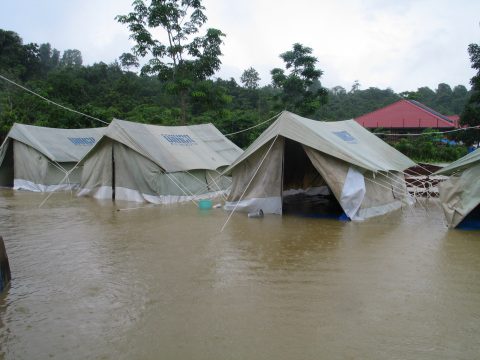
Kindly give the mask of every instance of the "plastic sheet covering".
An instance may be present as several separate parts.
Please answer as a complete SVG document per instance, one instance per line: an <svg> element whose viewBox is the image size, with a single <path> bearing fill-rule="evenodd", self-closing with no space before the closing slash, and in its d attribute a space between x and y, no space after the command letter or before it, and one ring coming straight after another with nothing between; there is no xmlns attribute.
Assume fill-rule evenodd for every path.
<svg viewBox="0 0 480 360"><path fill-rule="evenodd" d="M359 170L352 167L346 162L325 154L323 154L307 146L303 146L312 163L322 176L332 191L347 215L353 220L361 220L376 216L382 215L390 211L398 209L402 206L406 193L406 186L404 178L402 174L398 172L390 172L391 175L366 171L362 174Z"/></svg>
<svg viewBox="0 0 480 360"><path fill-rule="evenodd" d="M35 192L53 192L60 191L75 190L79 188L79 184L71 184L65 183L52 185L38 184L26 180L20 179L14 179L14 183L13 190L23 190Z"/></svg>
<svg viewBox="0 0 480 360"><path fill-rule="evenodd" d="M462 172L461 172L451 176L445 181L438 184L441 204L449 227L455 227L473 210L480 204L480 180L480 164L476 163Z"/></svg>
<svg viewBox="0 0 480 360"><path fill-rule="evenodd" d="M359 219L356 215L362 203L365 196L366 190L364 177L359 171L352 167L350 167L347 174L339 201L346 214L350 219L355 220Z"/></svg>

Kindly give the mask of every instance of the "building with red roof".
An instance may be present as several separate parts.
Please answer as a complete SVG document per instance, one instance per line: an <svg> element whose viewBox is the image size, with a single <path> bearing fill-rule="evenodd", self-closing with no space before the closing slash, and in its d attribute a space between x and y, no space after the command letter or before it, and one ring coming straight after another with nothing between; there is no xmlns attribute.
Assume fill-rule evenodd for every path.
<svg viewBox="0 0 480 360"><path fill-rule="evenodd" d="M427 128L446 130L459 128L459 119L458 115L448 116L443 115L417 101L403 99L394 103L364 115L354 118L357 122L366 128L372 129L379 128L402 130L402 132L420 131Z"/></svg>

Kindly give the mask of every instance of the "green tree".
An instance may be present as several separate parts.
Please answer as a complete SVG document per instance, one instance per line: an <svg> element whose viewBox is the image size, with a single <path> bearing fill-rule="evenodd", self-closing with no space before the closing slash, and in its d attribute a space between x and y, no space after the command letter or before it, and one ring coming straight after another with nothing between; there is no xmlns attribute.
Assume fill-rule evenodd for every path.
<svg viewBox="0 0 480 360"><path fill-rule="evenodd" d="M452 106L450 110L451 114L459 115L463 110L468 100L470 94L466 87L463 85L458 85L453 88L452 96L452 100L451 102Z"/></svg>
<svg viewBox="0 0 480 360"><path fill-rule="evenodd" d="M361 86L361 85L358 80L357 81L356 79L352 85L350 92L350 93L354 93L359 91Z"/></svg>
<svg viewBox="0 0 480 360"><path fill-rule="evenodd" d="M468 52L470 56L471 63L471 67L478 72L471 78L470 82L472 86L471 95L465 107L460 119L460 123L465 126L480 126L480 44L470 44L468 48ZM480 140L480 130L474 129L465 132L462 136L463 140L468 144L471 144Z"/></svg>
<svg viewBox="0 0 480 360"><path fill-rule="evenodd" d="M312 115L321 105L326 103L327 99L327 91L323 87L313 86L320 78L323 72L315 67L316 63L318 62L317 58L311 55L313 50L298 43L295 43L292 50L279 54L285 63L285 67L290 73L285 73L284 69L275 68L271 71L272 79L272 84L277 88L281 89L280 102L282 107L304 116Z"/></svg>
<svg viewBox="0 0 480 360"><path fill-rule="evenodd" d="M152 0L148 6L144 0L136 0L132 3L134 11L126 15L120 15L115 18L121 23L127 24L131 33L131 38L137 43L132 49L134 56L139 57L152 56L147 64L142 67L142 74L156 75L161 80L167 83L167 88L170 93L178 96L180 108L182 109L182 124L187 122L187 110L195 83L205 80L216 72L222 64L220 60L222 39L225 35L220 30L211 28L207 30L205 35L194 37L207 20L201 0ZM165 31L166 41L155 38L154 33L159 27Z"/></svg>
<svg viewBox="0 0 480 360"><path fill-rule="evenodd" d="M324 120L340 120L351 119L378 109L398 101L399 95L395 94L390 88L384 90L372 87L364 90L359 89L347 92L344 88L338 86L333 88L329 92L328 103L320 108L315 114L314 118Z"/></svg>
<svg viewBox="0 0 480 360"><path fill-rule="evenodd" d="M0 29L0 72L5 75L17 80L26 81L38 75L40 71L39 46L34 43L24 44L20 36L12 31L7 31Z"/></svg>
<svg viewBox="0 0 480 360"><path fill-rule="evenodd" d="M249 67L251 68L245 70L242 74L240 79L243 85L248 89L254 89L258 88L259 83L260 79L259 73L252 67Z"/></svg>
<svg viewBox="0 0 480 360"><path fill-rule="evenodd" d="M330 90L333 95L343 96L346 95L346 89L341 86L336 86L330 89Z"/></svg>
<svg viewBox="0 0 480 360"><path fill-rule="evenodd" d="M451 88L448 84L440 83L437 88L435 94L435 102L433 108L440 113L445 114L449 112L449 110L452 106L453 93Z"/></svg>
<svg viewBox="0 0 480 360"><path fill-rule="evenodd" d="M433 90L428 87L421 87L417 89L416 94L417 92L417 96L416 100L428 106L433 108L435 105L436 94Z"/></svg>
<svg viewBox="0 0 480 360"><path fill-rule="evenodd" d="M68 49L70 50L65 50L61 59L60 64L61 66L66 67L81 67L83 63L82 55L80 51L76 49Z"/></svg>
<svg viewBox="0 0 480 360"><path fill-rule="evenodd" d="M123 53L119 58L121 66L126 69L127 69L127 72L130 68L131 67L135 67L135 68L139 66L138 58L132 54L130 53Z"/></svg>
<svg viewBox="0 0 480 360"><path fill-rule="evenodd" d="M45 74L47 73L59 65L60 59L60 52L56 49L52 49L50 43L40 44L39 51L39 59L42 73Z"/></svg>

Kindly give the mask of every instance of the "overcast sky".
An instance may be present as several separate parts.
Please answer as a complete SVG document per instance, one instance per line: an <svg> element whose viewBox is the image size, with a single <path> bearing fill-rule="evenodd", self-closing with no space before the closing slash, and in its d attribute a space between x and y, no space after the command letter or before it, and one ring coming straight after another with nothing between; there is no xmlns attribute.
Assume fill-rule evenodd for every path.
<svg viewBox="0 0 480 360"><path fill-rule="evenodd" d="M467 49L468 43L480 43L480 1L476 0L332 0L328 1L314 0L204 0L209 27L218 28L226 34L223 47L222 68L215 76L227 79L233 76L238 82L243 70L253 66L260 74L262 84L271 83L270 70L284 65L278 54L291 49L293 43L298 42L313 49L313 54L319 59L318 66L324 73L321 79L323 85L330 88L337 85L350 89L355 80L359 81L362 89L370 87L391 88L397 92L428 86L434 90L441 81L452 86L461 84L469 87L469 80L476 73L471 69ZM82 52L85 65L101 61L110 63L132 47L126 27L116 22L114 16L130 12L132 0L1 0L0 28L17 32L25 42L48 43L59 50L77 49Z"/></svg>

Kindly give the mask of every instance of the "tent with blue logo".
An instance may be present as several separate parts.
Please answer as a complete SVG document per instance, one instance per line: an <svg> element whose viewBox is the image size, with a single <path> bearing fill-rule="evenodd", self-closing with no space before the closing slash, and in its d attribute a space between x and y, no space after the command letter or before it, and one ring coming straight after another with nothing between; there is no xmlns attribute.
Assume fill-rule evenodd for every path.
<svg viewBox="0 0 480 360"><path fill-rule="evenodd" d="M9 132L0 149L0 186L7 187L12 187L17 190L26 190L38 192L46 192L77 188L80 181L81 167L76 167L77 162L90 150L101 137L105 128L75 129L65 129L51 128L20 124L15 123Z"/></svg>
<svg viewBox="0 0 480 360"><path fill-rule="evenodd" d="M470 228L480 229L480 149L477 149L436 172L435 174L449 176L447 180L438 184L439 190L440 201L446 217L449 227Z"/></svg>
<svg viewBox="0 0 480 360"><path fill-rule="evenodd" d="M232 188L224 208L228 210L241 210L254 213L261 209L264 213L281 214L292 208L293 212L307 208L313 203L321 205L324 201L327 208L317 211L324 211L325 215L337 211L340 216L356 220L360 220L387 213L411 202L407 190L403 171L416 164L408 158L371 133L353 120L331 122L315 121L284 111L269 128L265 130L225 172L232 175Z"/></svg>
<svg viewBox="0 0 480 360"><path fill-rule="evenodd" d="M220 175L221 171L233 162L243 151L211 124L183 126L157 126L114 119L107 128L102 138L78 164L83 167L79 196L90 196L100 199L109 199L156 203L170 203L214 196L224 192L230 185L231 180Z"/></svg>

